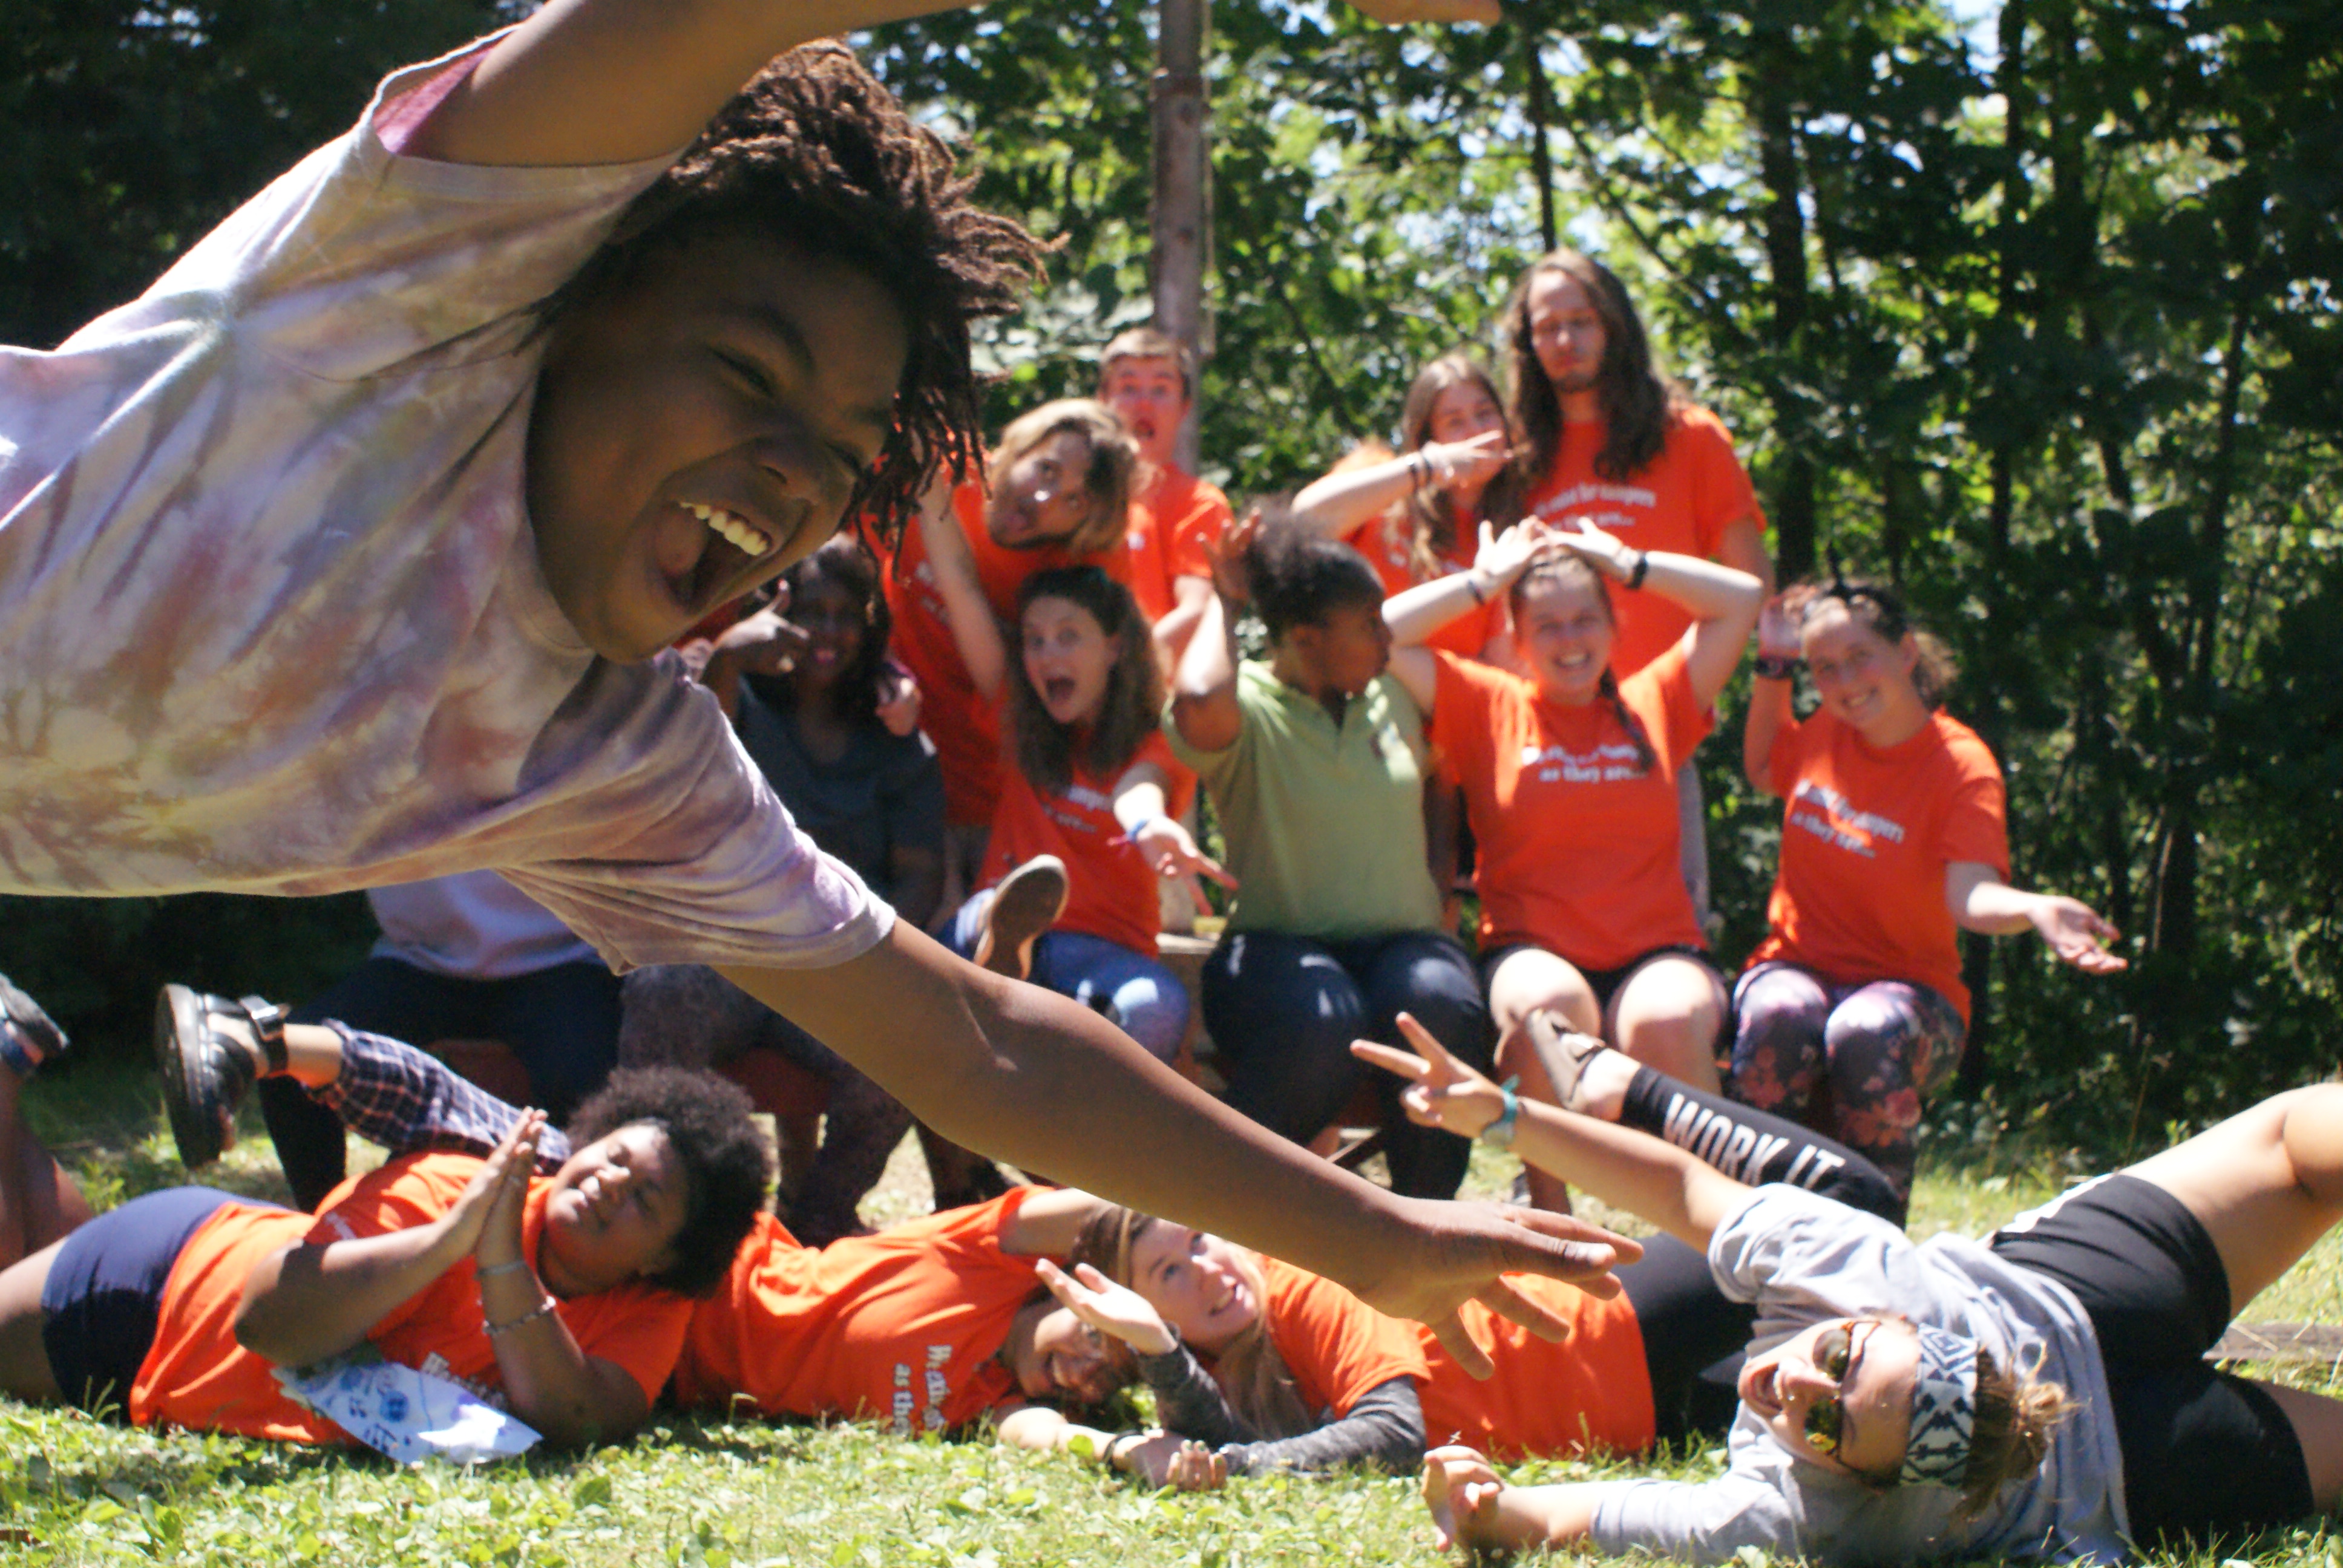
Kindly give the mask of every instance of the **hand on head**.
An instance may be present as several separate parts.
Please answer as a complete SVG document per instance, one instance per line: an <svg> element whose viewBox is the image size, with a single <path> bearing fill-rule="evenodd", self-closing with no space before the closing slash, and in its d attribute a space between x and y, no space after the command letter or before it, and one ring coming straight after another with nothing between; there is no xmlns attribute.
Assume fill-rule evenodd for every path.
<svg viewBox="0 0 2343 1568"><path fill-rule="evenodd" d="M1527 518L1499 534L1486 518L1479 525L1479 541L1472 571L1485 585L1484 592L1504 593L1526 569L1551 558L1560 547L1557 532L1538 519Z"/></svg>
<svg viewBox="0 0 2343 1568"><path fill-rule="evenodd" d="M1050 1260L1038 1260L1035 1271L1055 1298L1086 1325L1127 1344L1140 1354L1161 1355L1177 1347L1179 1340L1152 1305L1130 1288L1112 1282L1092 1266L1081 1263L1071 1275Z"/></svg>
<svg viewBox="0 0 2343 1568"><path fill-rule="evenodd" d="M1631 571L1637 552L1584 515L1559 519L1551 527L1549 535L1555 548L1587 560L1600 571L1623 578Z"/></svg>
<svg viewBox="0 0 2343 1568"><path fill-rule="evenodd" d="M1785 595L1776 593L1767 600L1761 611L1757 629L1758 657L1795 659L1803 656L1803 648L1798 621L1785 607Z"/></svg>

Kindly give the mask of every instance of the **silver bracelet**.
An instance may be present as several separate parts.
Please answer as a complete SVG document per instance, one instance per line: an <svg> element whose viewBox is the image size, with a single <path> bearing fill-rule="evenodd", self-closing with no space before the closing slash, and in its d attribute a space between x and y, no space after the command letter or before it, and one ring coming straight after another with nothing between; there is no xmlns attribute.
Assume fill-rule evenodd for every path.
<svg viewBox="0 0 2343 1568"><path fill-rule="evenodd" d="M526 1259L518 1258L500 1264L476 1268L476 1278L482 1279L524 1271L529 1266Z"/></svg>
<svg viewBox="0 0 2343 1568"><path fill-rule="evenodd" d="M515 1331L555 1312L559 1303L548 1292L537 1308L519 1317L502 1323L483 1323L486 1333L492 1340Z"/></svg>

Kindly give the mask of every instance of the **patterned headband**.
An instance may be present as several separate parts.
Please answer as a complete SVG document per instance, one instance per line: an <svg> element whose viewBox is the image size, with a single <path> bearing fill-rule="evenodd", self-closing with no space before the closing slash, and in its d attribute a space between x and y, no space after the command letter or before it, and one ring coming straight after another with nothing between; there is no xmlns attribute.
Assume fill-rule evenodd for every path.
<svg viewBox="0 0 2343 1568"><path fill-rule="evenodd" d="M1905 1483L1929 1483L1956 1488L1960 1485L1969 1456L1976 1411L1977 1347L1974 1341L1930 1325L1918 1325L1919 1362L1913 1393L1907 1445L1898 1478Z"/></svg>

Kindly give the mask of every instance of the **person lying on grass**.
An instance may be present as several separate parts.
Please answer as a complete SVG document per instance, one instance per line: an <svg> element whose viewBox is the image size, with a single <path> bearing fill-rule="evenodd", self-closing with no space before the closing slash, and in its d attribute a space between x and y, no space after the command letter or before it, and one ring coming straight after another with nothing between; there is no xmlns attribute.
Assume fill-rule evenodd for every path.
<svg viewBox="0 0 2343 1568"><path fill-rule="evenodd" d="M1157 1066L1088 1009L976 970L911 929L794 828L705 693L659 653L708 614L820 547L853 506L900 520L928 477L980 453L970 322L1013 307L1041 255L1031 236L967 202L970 181L834 36L928 7L929 0L559 1L499 35L388 78L351 133L318 150L190 248L147 293L45 352L0 352L0 892L130 897L211 889L303 896L487 867L501 870L618 966L703 961L845 1055L952 1141L1215 1228L1327 1272L1391 1311L1443 1323L1473 1294L1554 1325L1499 1282L1503 1270L1590 1278L1612 1258L1592 1231L1393 1200L1271 1137ZM1495 17L1488 0L1369 0L1387 18Z"/></svg>
<svg viewBox="0 0 2343 1568"><path fill-rule="evenodd" d="M90 1220L0 1271L0 1393L118 1413L134 1422L326 1444L352 1441L337 1425L288 1396L274 1374L370 1346L382 1359L458 1380L563 1447L623 1439L640 1424L676 1362L694 1298L715 1290L760 1206L769 1164L743 1094L717 1079L664 1069L620 1072L577 1111L558 1166L533 1175L540 1145L558 1137L537 1112L517 1114L485 1155L411 1152L339 1187L316 1216L195 1186L151 1192ZM294 1046L309 1050L325 1030L291 1026ZM15 1185L30 1160L0 1168L0 1189ZM291 1050L266 1027L253 1050ZM66 1180L43 1151L45 1180Z"/></svg>
<svg viewBox="0 0 2343 1568"><path fill-rule="evenodd" d="M2160 1543L2197 1544L2291 1523L2343 1502L2343 1402L2215 1370L2202 1359L2237 1312L2343 1218L2343 1086L2326 1084L2282 1093L2126 1171L2084 1182L1977 1242L1948 1234L1914 1244L1888 1221L1792 1185L1748 1186L1648 1132L1522 1101L1515 1145L1523 1158L1704 1251L1718 1288L1757 1312L1722 1477L1700 1484L1655 1479L1509 1488L1480 1452L1443 1446L1426 1457L1423 1489L1439 1542L1473 1552L1589 1545L1716 1563L1746 1549L1829 1563L1951 1559L2120 1560ZM1361 1055L1412 1078L1407 1110L1460 1132L1478 1131L1507 1109L1506 1093L1422 1038L1420 1058L1363 1042Z"/></svg>
<svg viewBox="0 0 2343 1568"><path fill-rule="evenodd" d="M716 1265L720 1279L693 1304L669 1390L682 1408L807 1419L878 1419L901 1433L944 1434L1043 1400L1095 1407L1128 1381L1128 1369L1111 1366L1101 1335L1053 1299L1034 1274L1038 1256L1063 1256L1105 1202L1081 1191L1019 1187L1000 1198L816 1249L801 1245L772 1214L759 1212L746 1241ZM237 1097L256 1079L281 1074L354 1131L406 1159L425 1149L483 1151L505 1142L526 1114L457 1075L441 1061L402 1042L338 1025L287 1027L284 1061L269 1061L240 1006L170 987L157 1018L157 1042L174 1118L202 1114L176 1086L196 1080L228 1083ZM538 1166L552 1169L568 1156L568 1140L548 1128L534 1141Z"/></svg>
<svg viewBox="0 0 2343 1568"><path fill-rule="evenodd" d="M1113 1440L1039 1410L1002 1424L1010 1440L1066 1448L1080 1434L1107 1461L1184 1487L1217 1486L1230 1474L1329 1472L1352 1463L1410 1472L1423 1461L1428 1432L1452 1432L1504 1458L1645 1452L1656 1441L1723 1436L1733 1402L1704 1371L1745 1345L1754 1317L1718 1291L1700 1253L1670 1237L1653 1238L1641 1257L1614 1270L1622 1293L1599 1301L1537 1279L1518 1282L1573 1325L1563 1343L1545 1343L1478 1308L1466 1308L1467 1330L1498 1370L1486 1383L1472 1378L1420 1327L1382 1317L1332 1283L1191 1229L1116 1207L1088 1224L1073 1251L1071 1271L1042 1270L1061 1301L1124 1348L1155 1396L1159 1431ZM1541 1050L1564 1063L1575 1097L1631 1127L1678 1132L1710 1159L1795 1181L1872 1213L1886 1213L1896 1195L1884 1175L1845 1147L1672 1080L1542 1011L1531 1022ZM1505 1145L1518 1120L1506 1118L1482 1130L1485 1141ZM1407 1039L1430 1039L1414 1019L1402 1015Z"/></svg>

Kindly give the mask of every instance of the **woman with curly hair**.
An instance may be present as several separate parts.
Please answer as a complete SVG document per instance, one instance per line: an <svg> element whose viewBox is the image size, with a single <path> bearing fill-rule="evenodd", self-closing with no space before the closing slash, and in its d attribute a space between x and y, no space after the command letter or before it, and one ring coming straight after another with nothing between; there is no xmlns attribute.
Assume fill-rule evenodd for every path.
<svg viewBox="0 0 2343 1568"><path fill-rule="evenodd" d="M328 1418L293 1399L272 1373L367 1348L386 1361L453 1378L493 1396L556 1444L574 1445L622 1439L642 1422L673 1367L695 1298L713 1292L759 1211L769 1165L743 1094L705 1076L660 1070L620 1074L579 1107L565 1141L537 1112L516 1115L479 1153L411 1152L334 1191L316 1216L193 1186L150 1192L80 1225L0 1273L0 1388L17 1398L121 1411L132 1421L325 1444L352 1440ZM257 1000L238 1003L170 986L157 1007L174 1121L206 1114L185 1091L191 1081L222 1085L229 1103L267 1072L320 1081L320 1063L338 1062L345 1036L327 1027L285 1023L283 1011ZM537 1171L540 1147L558 1141L563 1157Z"/></svg>
<svg viewBox="0 0 2343 1568"><path fill-rule="evenodd" d="M1041 256L1031 235L968 202L971 180L834 36L900 13L875 7L568 0L447 56L391 75L360 119L196 244L147 294L43 353L0 356L0 707L34 719L0 759L0 879L10 892L132 896L213 889L307 896L486 867L504 872L617 966L707 962L865 1069L948 1135L1071 1179L1098 1181L1306 1257L1438 1318L1513 1263L1575 1272L1604 1255L1474 1215L1366 1201L1186 1089L1088 1010L990 977L920 935L792 825L707 699L659 655L712 608L774 578L863 507L891 523L939 470L965 471L980 451L970 321L1012 308ZM1190 1149L1179 1173L1119 1177L1111 1153L1144 1137Z"/></svg>

